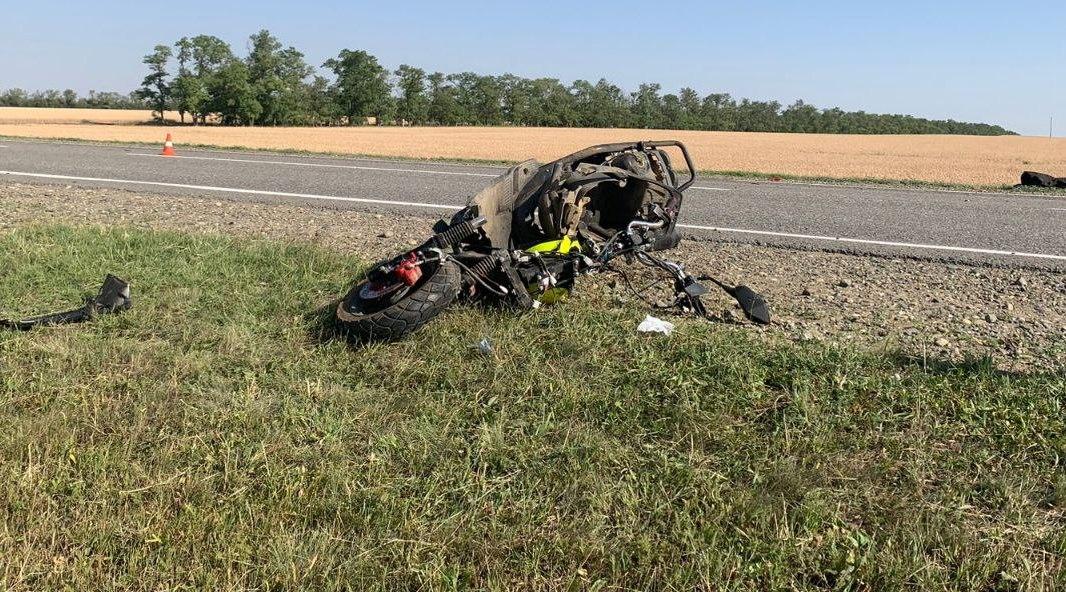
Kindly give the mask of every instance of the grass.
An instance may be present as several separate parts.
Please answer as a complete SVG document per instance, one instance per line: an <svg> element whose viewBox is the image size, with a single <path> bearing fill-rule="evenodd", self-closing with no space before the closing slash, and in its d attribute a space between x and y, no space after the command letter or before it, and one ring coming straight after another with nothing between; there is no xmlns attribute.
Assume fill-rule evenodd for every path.
<svg viewBox="0 0 1066 592"><path fill-rule="evenodd" d="M359 270L359 260L307 246L147 231L49 226L0 233L0 300L5 315L44 312L75 302L109 270L131 280L136 305L126 314L100 317L90 324L0 335L0 586L6 589L591 589L1049 589L1064 584L1066 420L1064 374L1008 375L979 360L962 366L808 343L768 342L740 328L684 319L669 339L635 334L644 310L606 304L589 292L562 306L526 315L461 306L405 342L358 349L331 338L321 310ZM493 340L494 353L483 357L471 347L484 336Z"/></svg>
<svg viewBox="0 0 1066 592"><path fill-rule="evenodd" d="M999 187L1016 182L1023 170L1036 170L1059 174L1066 169L1066 139L1018 137L833 135L688 131L675 130L481 127L360 127L306 128L122 125L85 125L62 123L18 123L26 118L6 120L0 111L0 135L21 137L66 138L159 144L166 133L173 133L177 146L202 145L348 154L368 154L408 158L443 158L469 160L515 161L533 158L546 162L593 144L640 139L674 138L686 142L700 170L735 171L806 178L902 180L955 185Z"/></svg>

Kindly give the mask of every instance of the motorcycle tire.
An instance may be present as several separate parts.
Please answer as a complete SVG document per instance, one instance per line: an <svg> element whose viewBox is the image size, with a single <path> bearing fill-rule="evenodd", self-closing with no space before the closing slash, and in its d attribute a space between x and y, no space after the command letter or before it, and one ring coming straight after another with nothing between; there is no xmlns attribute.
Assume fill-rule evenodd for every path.
<svg viewBox="0 0 1066 592"><path fill-rule="evenodd" d="M335 314L336 322L353 338L360 341L389 341L399 339L417 330L441 313L456 300L461 287L461 273L457 265L445 260L431 269L424 269L422 279L393 302L382 304L376 301L368 301L360 296L369 281L365 279L355 285L338 305Z"/></svg>

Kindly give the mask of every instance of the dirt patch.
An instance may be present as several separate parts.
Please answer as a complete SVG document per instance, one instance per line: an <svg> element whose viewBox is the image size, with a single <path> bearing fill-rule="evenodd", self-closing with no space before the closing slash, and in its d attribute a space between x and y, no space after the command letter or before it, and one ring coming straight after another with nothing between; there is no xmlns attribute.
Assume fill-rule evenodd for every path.
<svg viewBox="0 0 1066 592"><path fill-rule="evenodd" d="M687 240L670 257L686 262L693 273L716 273L731 281L743 281L765 294L776 316L774 327L752 330L796 340L821 340L889 350L920 358L960 360L988 357L1002 370L1066 369L1066 274L848 255L692 240ZM176 197L121 190L82 189L74 187L0 184L0 231L29 224L61 222L83 224L119 225L310 242L370 258L395 252L398 245L414 245L428 234L432 220L425 217L224 201L213 198ZM624 301L633 298L612 275L579 287L579 296ZM736 310L729 299L711 295L707 307L723 321L737 321Z"/></svg>

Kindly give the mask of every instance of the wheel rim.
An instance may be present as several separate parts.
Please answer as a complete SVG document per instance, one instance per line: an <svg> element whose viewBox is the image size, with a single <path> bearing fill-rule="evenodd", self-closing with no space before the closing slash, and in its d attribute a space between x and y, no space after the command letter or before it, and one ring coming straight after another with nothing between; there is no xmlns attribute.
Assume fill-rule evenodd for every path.
<svg viewBox="0 0 1066 592"><path fill-rule="evenodd" d="M352 289L344 303L344 309L351 315L364 315L376 313L398 303L411 293L416 290L438 271L438 264L428 262L423 265L424 273L418 282L411 287L401 282L381 285L376 285L369 280L364 280Z"/></svg>

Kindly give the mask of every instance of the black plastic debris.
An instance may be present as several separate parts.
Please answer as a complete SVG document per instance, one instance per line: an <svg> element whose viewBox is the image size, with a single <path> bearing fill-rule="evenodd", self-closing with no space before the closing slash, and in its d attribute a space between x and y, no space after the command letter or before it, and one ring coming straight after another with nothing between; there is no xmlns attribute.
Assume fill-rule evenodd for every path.
<svg viewBox="0 0 1066 592"><path fill-rule="evenodd" d="M108 273L97 295L87 299L85 305L77 309L18 320L0 319L0 327L17 330L28 330L37 326L76 323L89 320L98 314L115 313L129 309L132 304L129 284L125 281Z"/></svg>
<svg viewBox="0 0 1066 592"><path fill-rule="evenodd" d="M1026 186L1050 188L1066 188L1066 178L1055 177L1051 175L1037 172L1027 171L1022 173L1020 186Z"/></svg>

